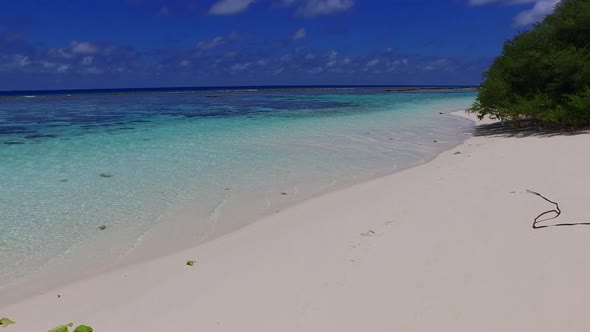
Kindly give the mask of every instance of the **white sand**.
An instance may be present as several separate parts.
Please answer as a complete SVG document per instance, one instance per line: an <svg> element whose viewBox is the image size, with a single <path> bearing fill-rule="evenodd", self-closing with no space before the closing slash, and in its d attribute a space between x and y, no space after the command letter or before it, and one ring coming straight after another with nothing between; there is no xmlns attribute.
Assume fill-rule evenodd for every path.
<svg viewBox="0 0 590 332"><path fill-rule="evenodd" d="M201 246L142 264L130 266L72 284L0 309L0 314L17 322L5 331L42 331L71 321L91 325L98 331L495 331L589 331L590 324L590 226L558 227L531 230L532 218L553 206L524 190L535 190L560 203L563 213L555 222L590 222L589 191L590 179L590 135L513 138L501 137L476 137L427 164L308 201ZM189 258L198 261L194 267L184 265Z"/></svg>

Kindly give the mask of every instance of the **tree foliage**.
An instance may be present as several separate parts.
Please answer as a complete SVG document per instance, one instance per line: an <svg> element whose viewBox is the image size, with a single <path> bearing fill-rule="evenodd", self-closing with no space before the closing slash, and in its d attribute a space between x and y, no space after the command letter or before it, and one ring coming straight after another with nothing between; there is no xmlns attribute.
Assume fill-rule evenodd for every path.
<svg viewBox="0 0 590 332"><path fill-rule="evenodd" d="M542 123L568 126L585 125L590 124L590 0L562 0L555 8L554 12L546 17L541 23L537 23L531 30L521 33L513 39L505 42L501 56L497 57L489 69L483 75L483 82L475 102L470 110L481 118L487 115L503 120L535 120Z"/></svg>

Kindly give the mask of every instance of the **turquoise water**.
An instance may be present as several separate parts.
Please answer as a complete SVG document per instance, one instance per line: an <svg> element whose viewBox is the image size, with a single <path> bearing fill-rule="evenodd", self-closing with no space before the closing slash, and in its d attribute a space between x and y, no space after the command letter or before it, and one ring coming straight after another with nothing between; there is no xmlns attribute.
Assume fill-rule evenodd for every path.
<svg viewBox="0 0 590 332"><path fill-rule="evenodd" d="M7 98L0 101L0 256L0 288L25 277L66 267L82 270L97 264L107 265L142 250L165 252L187 247L235 229L287 206L322 193L426 162L442 151L460 143L470 125L466 120L439 113L466 108L474 101L475 93L462 91L446 92L392 93L377 88L312 89L152 92L148 93L41 96L34 98Z"/></svg>

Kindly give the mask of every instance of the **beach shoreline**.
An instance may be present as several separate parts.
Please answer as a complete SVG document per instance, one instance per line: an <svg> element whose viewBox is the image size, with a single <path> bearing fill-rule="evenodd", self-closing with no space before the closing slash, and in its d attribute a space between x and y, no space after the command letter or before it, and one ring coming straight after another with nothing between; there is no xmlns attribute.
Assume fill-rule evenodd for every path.
<svg viewBox="0 0 590 332"><path fill-rule="evenodd" d="M590 141L590 134L571 136L532 136L528 137L488 136L471 137L461 145L440 154L427 163L308 200L199 246L81 280L0 308L3 315L15 321L10 331L46 330L69 321L93 326L97 331L139 330L143 331L196 329L226 331L330 331L421 331L444 330L470 331L555 330L584 331L590 322L585 313L584 285L590 274L590 259L584 256L589 244L590 227L551 227L541 230L531 229L532 218L553 206L527 193L527 189L537 191L561 203L563 221L588 219L585 213L584 190L590 179L583 167L589 159L584 152ZM186 266L187 260L196 260L195 266ZM555 169L567 170L555 176Z"/></svg>
<svg viewBox="0 0 590 332"><path fill-rule="evenodd" d="M195 212L191 204L174 205L163 213L161 222L151 229L144 240L149 243L139 243L139 250L133 250L119 257L115 260L106 262L87 269L70 274L60 272L66 269L71 263L60 262L50 266L50 270L45 272L41 271L0 288L0 308L33 297L38 296L52 290L85 280L96 276L139 264L143 264L153 260L160 259L180 252L198 247L264 219L273 217L276 213L284 211L329 194L355 187L364 183L373 181L429 163L442 153L458 146L454 145L449 148L442 150L419 164L394 170L384 174L378 174L354 183L340 185L295 201L289 202L277 207L277 210L270 211L258 216L250 221L226 231L208 235L210 237L197 241L190 241L184 238L183 244L176 247L170 248L168 238L175 234L165 229L166 225L174 224L174 228L187 229L186 225L179 227L177 223L184 224L192 222L192 216ZM457 136L462 137L460 145L464 143L472 127L458 128ZM444 116L456 116L463 111L455 109L442 109ZM467 118L474 125L474 118ZM79 252L76 256L84 257ZM94 250L91 248L84 251ZM436 113L440 113L437 109Z"/></svg>
<svg viewBox="0 0 590 332"><path fill-rule="evenodd" d="M404 93L382 93L380 89L346 90L313 90L302 92L298 90L268 93L236 93L223 99L181 94L96 97L54 100L49 98L3 103L0 117L11 124L11 113L24 118L39 118L40 124L20 128L31 133L3 135L0 152L6 185L0 191L3 216L0 221L3 236L1 258L10 269L0 270L0 304L13 302L4 290L27 283L26 292L32 294L121 266L182 250L243 226L301 201L424 162L441 151L460 143L465 138L457 133L470 125L469 121L438 114L442 111L467 107L476 95L472 92ZM113 106L104 108L102 101Z"/></svg>

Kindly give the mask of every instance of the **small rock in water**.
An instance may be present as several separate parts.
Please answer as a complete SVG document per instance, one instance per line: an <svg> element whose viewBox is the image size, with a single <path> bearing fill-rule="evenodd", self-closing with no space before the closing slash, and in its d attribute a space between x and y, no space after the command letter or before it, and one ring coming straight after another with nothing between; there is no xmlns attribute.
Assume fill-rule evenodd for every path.
<svg viewBox="0 0 590 332"><path fill-rule="evenodd" d="M105 225L101 225L97 227L99 230L104 230L108 227Z"/></svg>
<svg viewBox="0 0 590 332"><path fill-rule="evenodd" d="M113 176L112 174L106 173L102 173L101 172L100 177L107 178L109 178Z"/></svg>
<svg viewBox="0 0 590 332"><path fill-rule="evenodd" d="M63 179L59 180L59 181L63 183L68 181L68 179Z"/></svg>
<svg viewBox="0 0 590 332"><path fill-rule="evenodd" d="M439 112L440 116L441 115L445 113Z"/></svg>

